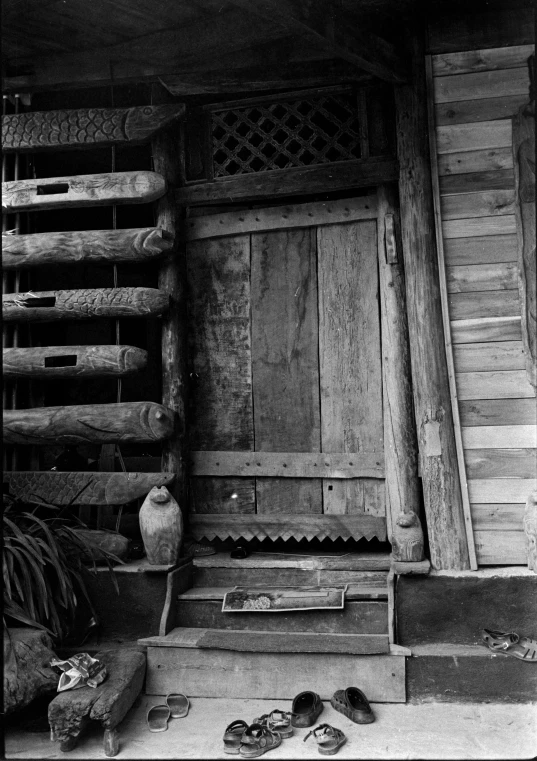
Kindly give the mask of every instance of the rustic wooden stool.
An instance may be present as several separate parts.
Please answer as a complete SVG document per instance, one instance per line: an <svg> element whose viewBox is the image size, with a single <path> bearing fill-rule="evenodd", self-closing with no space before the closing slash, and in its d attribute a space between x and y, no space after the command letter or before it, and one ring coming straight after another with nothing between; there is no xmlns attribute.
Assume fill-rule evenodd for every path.
<svg viewBox="0 0 537 761"><path fill-rule="evenodd" d="M142 689L146 666L146 658L144 653L131 650L101 651L94 656L106 665L108 675L105 681L96 688L86 687L59 693L48 706L48 718L51 731L51 740L61 741L60 749L66 752L74 749L80 734L90 720L100 721L104 729L104 752L107 757L116 756L119 751L119 732L116 728L133 704Z"/></svg>

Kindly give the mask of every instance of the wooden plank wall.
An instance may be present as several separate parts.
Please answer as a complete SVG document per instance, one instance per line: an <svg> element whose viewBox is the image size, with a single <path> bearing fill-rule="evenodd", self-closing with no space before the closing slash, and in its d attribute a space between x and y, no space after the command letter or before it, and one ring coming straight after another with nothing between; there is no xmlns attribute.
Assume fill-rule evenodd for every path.
<svg viewBox="0 0 537 761"><path fill-rule="evenodd" d="M533 44L432 55L433 93L443 241L457 391L469 495L479 564L526 564L522 519L526 497L535 486L536 466L536 396L526 374L521 336L521 311L517 279L517 260L512 139L512 117L529 98L529 78L527 60L534 50Z"/></svg>

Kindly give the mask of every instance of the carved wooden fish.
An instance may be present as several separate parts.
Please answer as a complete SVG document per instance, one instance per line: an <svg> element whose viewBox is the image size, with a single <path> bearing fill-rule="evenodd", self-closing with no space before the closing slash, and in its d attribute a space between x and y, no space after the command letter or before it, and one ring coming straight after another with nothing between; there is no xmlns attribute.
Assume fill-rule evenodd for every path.
<svg viewBox="0 0 537 761"><path fill-rule="evenodd" d="M2 117L2 133L3 151L8 152L40 151L50 149L66 149L115 144L124 142L139 143L149 140L156 132L185 114L184 104L149 106L127 108L100 108L31 112Z"/></svg>
<svg viewBox="0 0 537 761"><path fill-rule="evenodd" d="M3 480L9 484L9 491L12 496L23 500L42 501L58 506L75 505L118 505L127 503L141 497L145 497L153 487L169 485L175 478L175 473L139 473L57 472L17 471L19 472L4 472Z"/></svg>

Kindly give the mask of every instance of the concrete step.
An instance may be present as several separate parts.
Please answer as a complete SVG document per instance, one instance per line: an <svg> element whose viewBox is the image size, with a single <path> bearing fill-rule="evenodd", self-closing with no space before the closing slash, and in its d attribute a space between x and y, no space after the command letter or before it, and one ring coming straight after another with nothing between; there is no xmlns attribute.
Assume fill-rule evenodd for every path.
<svg viewBox="0 0 537 761"><path fill-rule="evenodd" d="M360 585L349 585L343 609L324 609L284 612L222 612L222 604L225 593L232 587L198 588L194 587L179 595L175 607L175 625L183 627L200 627L210 629L242 629L246 631L288 631L343 634L388 634L388 615L387 590L375 589L375 591L365 589ZM375 595L372 599L368 594Z"/></svg>
<svg viewBox="0 0 537 761"><path fill-rule="evenodd" d="M358 683L372 702L405 702L405 649L388 645L387 638L340 635L316 635L309 632L281 632L261 631L253 633L240 630L228 631L180 627L164 637L145 638L138 643L147 646L148 665L146 693L150 695L164 695L181 687L181 691L193 697L261 698L289 700L301 691L312 690L328 701L336 689ZM371 653L378 647L384 647L384 653ZM369 654L356 653L365 649Z"/></svg>
<svg viewBox="0 0 537 761"><path fill-rule="evenodd" d="M479 645L464 645L448 643L425 644L411 647L412 656L407 659L407 699L411 702L510 702L525 703L534 701L537 694L537 666L533 663L528 663L510 656L490 652L486 647Z"/></svg>
<svg viewBox="0 0 537 761"><path fill-rule="evenodd" d="M368 584L372 587L385 587L387 575L390 565L390 556L378 553L364 554L353 553L343 554L333 553L327 556L295 555L253 553L247 558L241 560L231 558L229 552L194 559L194 585L204 587L231 585L243 585L272 584L291 585L357 583Z"/></svg>

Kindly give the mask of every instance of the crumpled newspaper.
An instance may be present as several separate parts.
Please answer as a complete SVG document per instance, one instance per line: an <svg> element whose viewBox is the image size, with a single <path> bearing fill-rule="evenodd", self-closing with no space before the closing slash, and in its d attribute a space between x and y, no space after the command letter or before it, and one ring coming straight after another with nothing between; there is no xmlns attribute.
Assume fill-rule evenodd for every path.
<svg viewBox="0 0 537 761"><path fill-rule="evenodd" d="M89 686L95 688L107 678L107 671L105 665L97 659L93 658L87 653L79 653L66 660L51 659L50 665L59 669L63 672L60 677L57 689L58 692Z"/></svg>

